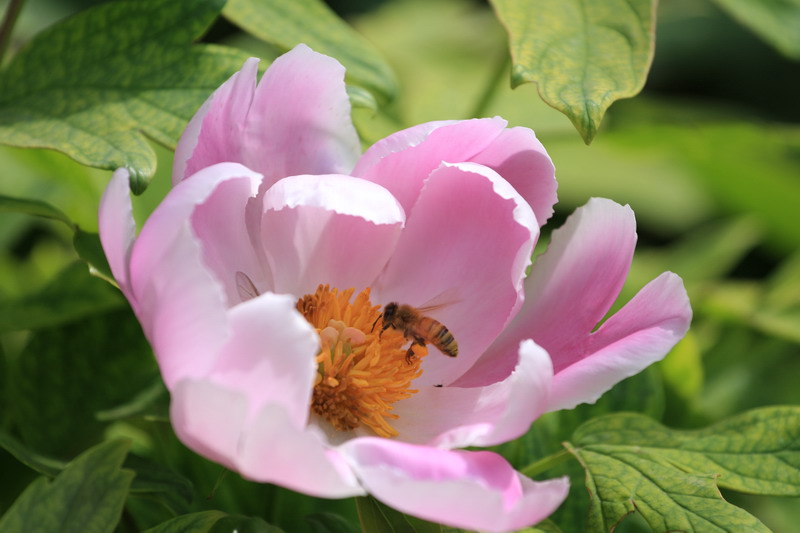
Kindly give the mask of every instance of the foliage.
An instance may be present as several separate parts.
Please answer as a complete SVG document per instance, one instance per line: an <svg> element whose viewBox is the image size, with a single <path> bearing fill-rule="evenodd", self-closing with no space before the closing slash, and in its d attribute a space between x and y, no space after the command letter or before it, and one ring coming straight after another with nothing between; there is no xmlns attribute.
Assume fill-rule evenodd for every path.
<svg viewBox="0 0 800 533"><path fill-rule="evenodd" d="M134 209L141 222L169 188L172 149L187 122L210 93L252 54L268 59L302 41L346 64L355 122L365 146L392 132L422 121L501 114L513 124L533 127L557 165L560 202L553 226L590 196L607 196L635 208L641 244L617 308L657 273L669 268L684 278L696 316L692 331L663 362L619 384L595 404L544 415L521 438L494 448L525 474L541 480L565 474L571 478L571 496L550 519L524 532L541 532L792 531L796 525L800 486L800 395L796 383L800 370L800 236L796 206L800 201L800 107L782 91L800 83L797 0L629 1L582 0L534 2L491 0L492 7L458 0L392 0L341 16L353 2L310 0L117 0L81 10L87 2L53 0L24 6L0 74L0 174L0 469L0 531L303 532L450 532L457 530L404 515L372 498L322 500L246 480L190 452L174 437L168 422L169 397L135 317L114 285L96 233L97 202L110 173L85 169L130 167L136 193ZM709 45L682 49L682 35L693 28Z"/></svg>

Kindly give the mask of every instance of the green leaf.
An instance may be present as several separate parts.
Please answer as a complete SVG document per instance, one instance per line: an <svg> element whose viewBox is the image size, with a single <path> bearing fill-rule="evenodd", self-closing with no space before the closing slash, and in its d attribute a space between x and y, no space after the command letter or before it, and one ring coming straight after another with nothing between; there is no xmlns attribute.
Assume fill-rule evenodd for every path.
<svg viewBox="0 0 800 533"><path fill-rule="evenodd" d="M0 76L0 143L24 147L43 147L62 151L82 164L108 169L126 167L131 170L133 192L142 193L155 171L155 156L144 135L169 147L174 146L187 122L211 92L240 67L246 57L241 52L212 45L191 45L208 27L222 8L225 0L197 0L190 2L175 2L171 0L124 0L102 4L73 16L42 32L17 55Z"/></svg>
<svg viewBox="0 0 800 533"><path fill-rule="evenodd" d="M105 425L94 418L94 413L118 405L152 383L158 373L151 351L136 319L130 310L123 309L106 314L97 315L61 326L35 331L23 352L9 365L9 401L8 410L23 442L40 452L66 458L100 439Z"/></svg>
<svg viewBox="0 0 800 533"><path fill-rule="evenodd" d="M111 408L95 413L95 417L102 422L108 422L127 419L134 417L142 417L146 419L155 419L169 421L169 394L160 376L149 386L139 392L127 401Z"/></svg>
<svg viewBox="0 0 800 533"><path fill-rule="evenodd" d="M757 34L786 56L796 60L800 60L800 1L796 0L716 0L716 3L729 12L734 18Z"/></svg>
<svg viewBox="0 0 800 533"><path fill-rule="evenodd" d="M6 331L35 329L54 326L106 311L119 308L126 304L119 292L108 284L90 275L84 263L76 262L63 269L55 279L39 292L18 300L0 301L0 332Z"/></svg>
<svg viewBox="0 0 800 533"><path fill-rule="evenodd" d="M123 441L110 441L92 448L73 461L52 482L41 476L29 486L0 520L0 529L5 533L51 533L57 531L61 533L81 533L89 531L95 533L112 532L120 518L123 506L134 474L121 468L130 444Z"/></svg>
<svg viewBox="0 0 800 533"><path fill-rule="evenodd" d="M102 247L98 234L84 231L76 227L73 239L73 245L77 254L89 267L90 273L116 286L116 282L114 278Z"/></svg>
<svg viewBox="0 0 800 533"><path fill-rule="evenodd" d="M445 530L443 526L406 515L383 504L370 496L356 498L357 509L362 531L373 533L441 533Z"/></svg>
<svg viewBox="0 0 800 533"><path fill-rule="evenodd" d="M372 45L340 18L321 0L230 0L222 13L226 18L257 38L287 50L300 43L305 43L316 51L334 57L347 68L347 79L351 82L366 88L386 99L391 99L397 92L396 80L390 68Z"/></svg>
<svg viewBox="0 0 800 533"><path fill-rule="evenodd" d="M219 511L206 511L179 516L150 529L144 533L206 533L210 532L214 525L228 515Z"/></svg>
<svg viewBox="0 0 800 533"><path fill-rule="evenodd" d="M174 514L179 515L189 511L189 506L193 499L193 485L188 479L168 468L152 461L130 453L123 466L134 471L136 475L131 487L131 494L151 496L161 503Z"/></svg>
<svg viewBox="0 0 800 533"><path fill-rule="evenodd" d="M756 518L722 499L717 486L744 492L771 495L800 495L800 407L772 407L750 411L702 430L684 431L669 429L644 416L633 414L610 415L587 422L574 434L574 444L566 445L584 467L587 475L587 487L591 495L590 516L590 531L609 531L627 514L638 511L655 531L732 532L768 531Z"/></svg>
<svg viewBox="0 0 800 533"><path fill-rule="evenodd" d="M62 222L71 228L75 227L70 219L62 212L56 208L42 201L36 200L9 197L4 195L0 195L0 212L14 212L21 213L48 218Z"/></svg>
<svg viewBox="0 0 800 533"><path fill-rule="evenodd" d="M311 514L305 517L310 526L313 533L356 533L356 531L349 522L339 515L327 512Z"/></svg>
<svg viewBox="0 0 800 533"><path fill-rule="evenodd" d="M513 88L529 81L537 83L539 94L546 103L567 115L587 144L593 139L606 110L615 100L635 96L643 87L653 56L656 0L541 0L534 2L527 0L491 0L499 18L508 31L513 62L511 80Z"/></svg>
<svg viewBox="0 0 800 533"><path fill-rule="evenodd" d="M0 431L0 446L14 456L17 460L39 473L50 477L54 477L66 467L66 463L62 461L41 455L31 450L7 433Z"/></svg>

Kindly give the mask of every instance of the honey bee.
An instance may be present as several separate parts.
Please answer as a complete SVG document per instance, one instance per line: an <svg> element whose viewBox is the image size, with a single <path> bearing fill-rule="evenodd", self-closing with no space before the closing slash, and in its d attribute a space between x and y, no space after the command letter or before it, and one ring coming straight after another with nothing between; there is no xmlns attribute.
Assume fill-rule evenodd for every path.
<svg viewBox="0 0 800 533"><path fill-rule="evenodd" d="M406 360L410 365L413 355L413 345L425 346L430 343L444 354L455 358L458 354L458 345L452 333L440 322L423 314L440 306L417 308L408 305L391 302L385 306L382 314L383 322L383 332L390 327L403 333L404 337L411 339L412 343L406 354Z"/></svg>

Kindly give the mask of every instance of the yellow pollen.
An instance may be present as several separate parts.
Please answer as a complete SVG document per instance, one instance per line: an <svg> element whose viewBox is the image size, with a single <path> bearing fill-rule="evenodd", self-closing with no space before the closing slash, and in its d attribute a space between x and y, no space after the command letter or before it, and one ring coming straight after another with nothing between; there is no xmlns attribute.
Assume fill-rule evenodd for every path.
<svg viewBox="0 0 800 533"><path fill-rule="evenodd" d="M425 346L413 345L413 357L407 357L409 341L400 331L390 328L382 332L381 306L371 306L369 288L358 294L351 304L354 289L348 289L341 292L326 285L320 285L314 294L305 295L297 301L297 309L318 331L322 347L316 359L318 365L311 405L311 411L324 418L337 430L348 431L365 425L380 437L393 437L398 434L388 421L399 417L392 413L392 404L413 395L418 390L410 389L411 382L422 374L420 364L427 351Z"/></svg>

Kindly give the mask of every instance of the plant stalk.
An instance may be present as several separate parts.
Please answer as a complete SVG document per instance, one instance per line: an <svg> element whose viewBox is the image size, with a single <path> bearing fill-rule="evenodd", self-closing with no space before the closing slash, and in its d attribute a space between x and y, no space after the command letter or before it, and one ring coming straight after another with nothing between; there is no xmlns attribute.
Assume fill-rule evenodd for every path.
<svg viewBox="0 0 800 533"><path fill-rule="evenodd" d="M0 25L0 66L2 66L4 56L11 39L11 35L25 0L11 0L7 8L3 18L2 25Z"/></svg>
<svg viewBox="0 0 800 533"><path fill-rule="evenodd" d="M554 467L566 461L572 456L568 450L564 449L563 450L544 458L530 464L521 470L522 474L528 477L533 477Z"/></svg>
<svg viewBox="0 0 800 533"><path fill-rule="evenodd" d="M511 61L510 53L504 45L500 58L490 76L486 85L471 114L466 118L480 118L485 114L488 107L494 98L499 87L501 80L505 78L505 74Z"/></svg>

